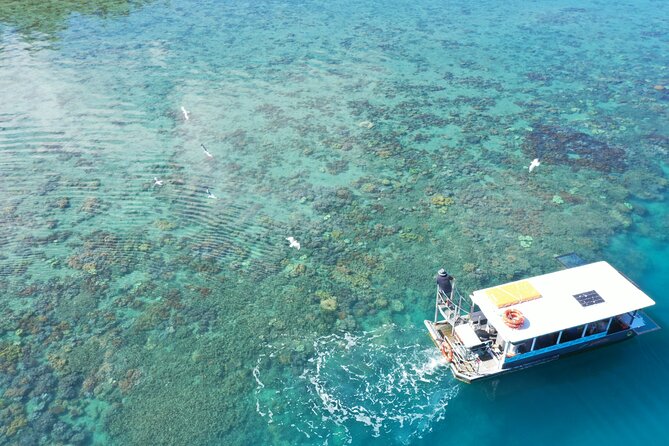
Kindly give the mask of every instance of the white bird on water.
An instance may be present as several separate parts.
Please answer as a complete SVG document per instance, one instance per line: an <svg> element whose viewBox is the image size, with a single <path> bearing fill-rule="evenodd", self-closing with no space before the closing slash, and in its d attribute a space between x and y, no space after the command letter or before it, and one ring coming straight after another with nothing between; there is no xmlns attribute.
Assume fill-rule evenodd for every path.
<svg viewBox="0 0 669 446"><path fill-rule="evenodd" d="M184 106L181 106L181 110L185 120L188 121L189 119L189 113L185 108Z"/></svg>
<svg viewBox="0 0 669 446"><path fill-rule="evenodd" d="M163 184L163 180L160 180L156 177L154 177L154 186L162 186Z"/></svg>
<svg viewBox="0 0 669 446"><path fill-rule="evenodd" d="M213 156L207 149L204 145L205 144L201 144L201 147L206 155L210 158L213 158Z"/></svg>
<svg viewBox="0 0 669 446"><path fill-rule="evenodd" d="M536 158L530 163L529 168L529 172L531 172L537 167L541 164L538 158Z"/></svg>
<svg viewBox="0 0 669 446"><path fill-rule="evenodd" d="M215 199L217 198L213 193L212 194L208 188L207 187L206 191L208 198Z"/></svg>
<svg viewBox="0 0 669 446"><path fill-rule="evenodd" d="M290 243L289 247L295 248L298 250L300 250L301 246L300 244L294 237L290 236L285 239Z"/></svg>

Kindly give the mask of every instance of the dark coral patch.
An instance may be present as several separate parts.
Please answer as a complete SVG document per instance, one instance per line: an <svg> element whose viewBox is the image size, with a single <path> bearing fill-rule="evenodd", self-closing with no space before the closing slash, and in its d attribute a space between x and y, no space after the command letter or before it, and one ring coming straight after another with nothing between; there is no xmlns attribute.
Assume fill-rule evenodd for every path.
<svg viewBox="0 0 669 446"><path fill-rule="evenodd" d="M581 167L604 172L621 172L626 169L625 152L622 148L612 146L584 133L557 126L545 125L536 125L526 138L523 147L523 152L530 158L537 158L548 164L558 164L567 165L577 168Z"/></svg>

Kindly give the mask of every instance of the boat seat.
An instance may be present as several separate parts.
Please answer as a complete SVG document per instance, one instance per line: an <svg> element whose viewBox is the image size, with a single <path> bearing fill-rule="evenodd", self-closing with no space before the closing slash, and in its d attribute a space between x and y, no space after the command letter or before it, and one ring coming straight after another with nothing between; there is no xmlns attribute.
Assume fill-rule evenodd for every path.
<svg viewBox="0 0 669 446"><path fill-rule="evenodd" d="M483 329L476 329L475 332L479 339L484 342L490 340L490 339L492 336L492 334L487 331Z"/></svg>

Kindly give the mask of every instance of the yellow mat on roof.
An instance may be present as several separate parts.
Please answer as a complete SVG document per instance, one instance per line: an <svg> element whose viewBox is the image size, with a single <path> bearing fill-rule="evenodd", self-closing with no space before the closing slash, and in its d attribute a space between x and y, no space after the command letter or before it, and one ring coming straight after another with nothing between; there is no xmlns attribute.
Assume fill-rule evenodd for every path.
<svg viewBox="0 0 669 446"><path fill-rule="evenodd" d="M499 308L501 308L535 299L541 297L541 295L532 284L525 280L521 281L515 282L495 287L487 290L486 293L494 304Z"/></svg>

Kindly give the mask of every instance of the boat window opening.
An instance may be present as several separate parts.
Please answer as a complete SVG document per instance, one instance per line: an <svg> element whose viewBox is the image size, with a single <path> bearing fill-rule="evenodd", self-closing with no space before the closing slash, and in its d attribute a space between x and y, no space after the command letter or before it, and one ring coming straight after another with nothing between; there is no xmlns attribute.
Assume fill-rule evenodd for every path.
<svg viewBox="0 0 669 446"><path fill-rule="evenodd" d="M630 324L625 322L625 320L631 322L631 314L624 314L626 315L621 315L614 317L609 327L608 334L615 333L629 329Z"/></svg>
<svg viewBox="0 0 669 446"><path fill-rule="evenodd" d="M530 339L523 342L516 344L515 345L515 350L517 354L522 354L530 352L532 347L532 339Z"/></svg>
<svg viewBox="0 0 669 446"><path fill-rule="evenodd" d="M585 324L583 328L583 330L581 334L581 337L584 337L589 324Z"/></svg>
<svg viewBox="0 0 669 446"><path fill-rule="evenodd" d="M546 348L551 346L556 345L559 334L559 332L555 332L549 334L537 337L535 346L535 350Z"/></svg>
<svg viewBox="0 0 669 446"><path fill-rule="evenodd" d="M622 323L628 325L628 326L631 325L634 318L634 314L630 312L629 312L619 316L620 319Z"/></svg>
<svg viewBox="0 0 669 446"><path fill-rule="evenodd" d="M609 323L609 318L601 320L595 322L589 323L586 332L586 336L589 336L605 332L607 328Z"/></svg>
<svg viewBox="0 0 669 446"><path fill-rule="evenodd" d="M574 327L564 330L560 342L561 343L569 342L580 338L583 332L585 327L584 325L579 325L581 326Z"/></svg>

